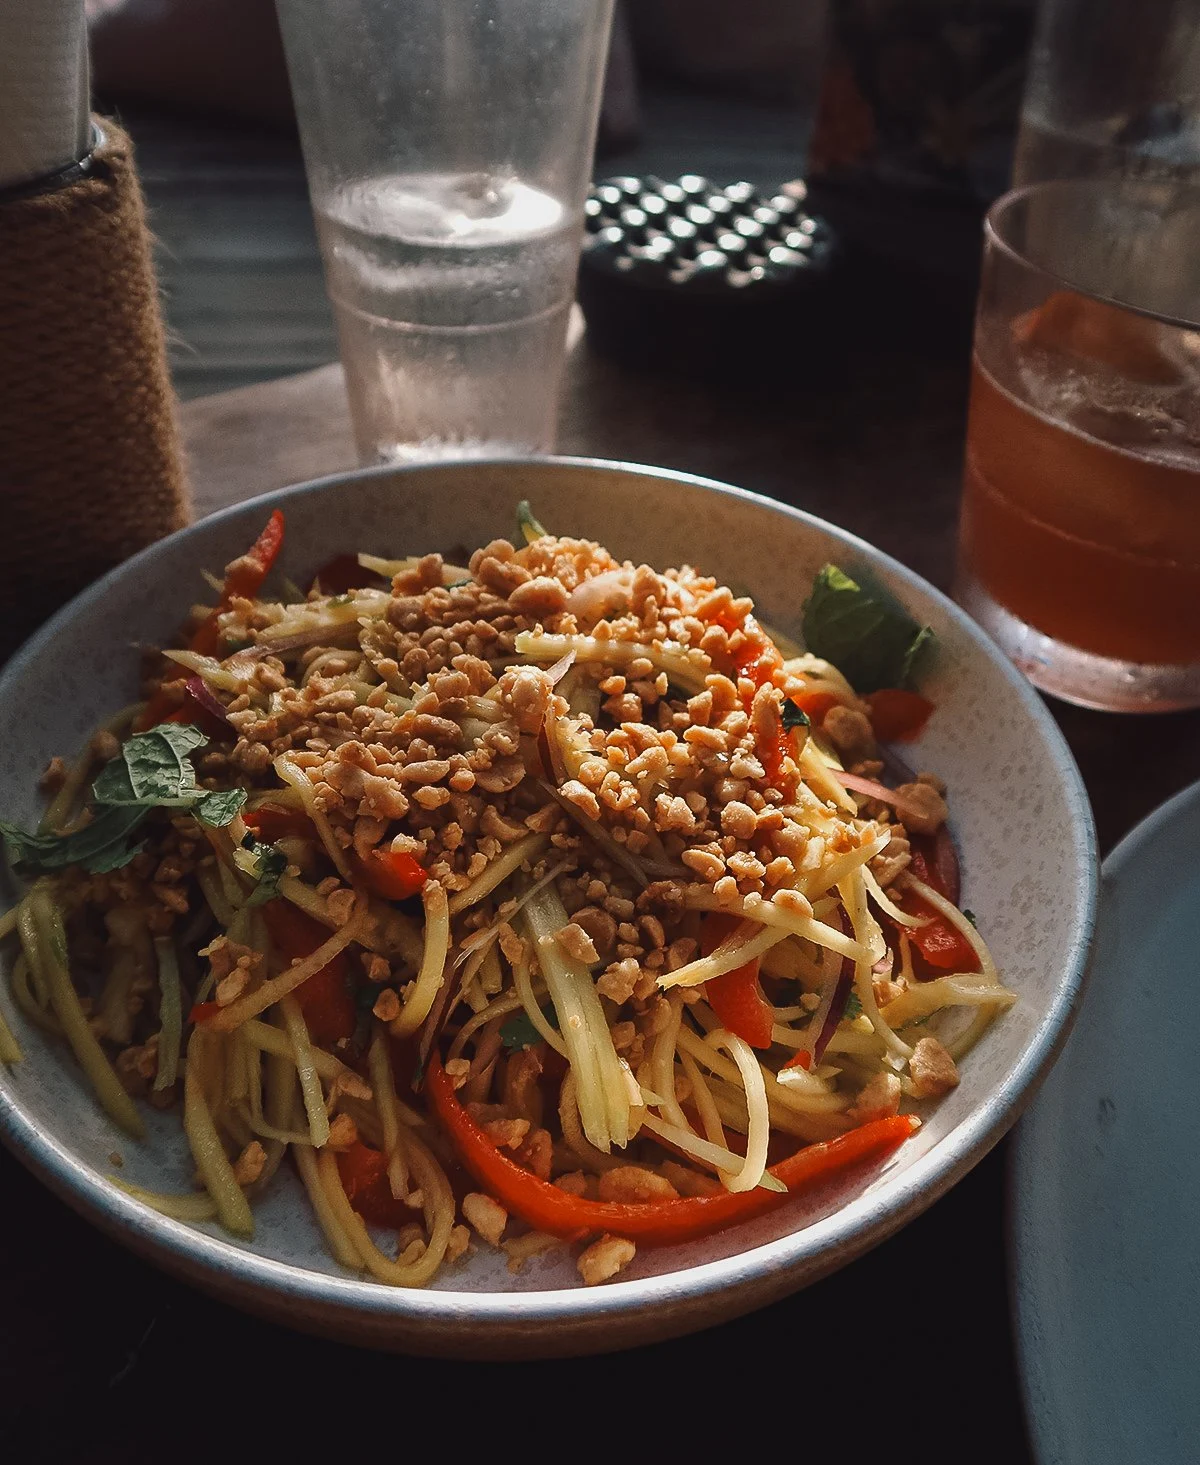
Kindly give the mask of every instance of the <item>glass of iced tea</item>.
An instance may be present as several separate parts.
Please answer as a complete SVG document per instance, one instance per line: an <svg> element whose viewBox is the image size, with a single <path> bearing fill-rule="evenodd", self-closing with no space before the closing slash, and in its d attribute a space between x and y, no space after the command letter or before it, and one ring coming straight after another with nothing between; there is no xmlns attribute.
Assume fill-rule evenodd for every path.
<svg viewBox="0 0 1200 1465"><path fill-rule="evenodd" d="M1200 705L1200 188L1172 183L1064 181L1035 184L1003 196L989 212L974 350L956 596L1036 685L1049 693L1086 706L1125 711L1156 711Z"/></svg>

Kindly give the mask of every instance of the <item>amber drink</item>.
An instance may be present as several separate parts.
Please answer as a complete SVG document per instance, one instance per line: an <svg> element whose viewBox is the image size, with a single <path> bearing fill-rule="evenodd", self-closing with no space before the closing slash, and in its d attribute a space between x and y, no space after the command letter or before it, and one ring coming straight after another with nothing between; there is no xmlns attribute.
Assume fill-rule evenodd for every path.
<svg viewBox="0 0 1200 1465"><path fill-rule="evenodd" d="M1001 199L990 215L973 365L956 595L1038 686L1071 701L1112 710L1146 711L1200 705L1200 332L1192 294L1200 232L1186 250L1179 209L1200 226L1200 198L1193 189L1103 184L1046 184Z"/></svg>

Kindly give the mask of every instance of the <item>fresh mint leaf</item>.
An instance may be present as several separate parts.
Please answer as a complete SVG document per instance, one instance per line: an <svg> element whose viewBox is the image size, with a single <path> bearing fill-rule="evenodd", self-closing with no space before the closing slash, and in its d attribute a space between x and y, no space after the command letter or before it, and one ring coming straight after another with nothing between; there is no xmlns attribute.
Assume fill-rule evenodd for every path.
<svg viewBox="0 0 1200 1465"><path fill-rule="evenodd" d="M911 681L917 661L934 636L929 627L921 627L902 610L867 591L835 565L826 564L816 576L811 593L803 608L803 634L808 651L838 667L857 692L865 694L887 687L903 687Z"/></svg>
<svg viewBox="0 0 1200 1465"><path fill-rule="evenodd" d="M533 1024L528 1014L522 1009L515 1013L501 1026L500 1035L502 1044L507 1051L512 1051L532 1047L543 1041L541 1035ZM557 1028L556 1018L552 1007L548 1005L541 1009L551 1027Z"/></svg>
<svg viewBox="0 0 1200 1465"><path fill-rule="evenodd" d="M129 845L129 838L145 816L145 810L138 806L122 807L110 806L99 810L87 825L69 834L29 834L9 823L0 820L0 830L10 862L17 873L30 876L77 865L92 873L104 873L126 865L141 849L141 844Z"/></svg>
<svg viewBox="0 0 1200 1465"><path fill-rule="evenodd" d="M122 747L120 754L103 769L93 785L94 799L101 804L140 804L150 807L193 802L199 795L196 773L188 755L207 742L207 736L192 724L166 723L129 738Z"/></svg>
<svg viewBox="0 0 1200 1465"><path fill-rule="evenodd" d="M785 731L789 731L799 727L808 728L811 724L808 715L790 699L785 699L782 708L782 726Z"/></svg>
<svg viewBox="0 0 1200 1465"><path fill-rule="evenodd" d="M523 540L525 544L533 543L537 538L545 537L547 532L533 514L528 500L521 500L517 508L517 534L518 540Z"/></svg>
<svg viewBox="0 0 1200 1465"><path fill-rule="evenodd" d="M246 800L246 790L239 788L229 790L211 791L199 800L193 811L200 820L213 827L222 828L227 826L240 811Z"/></svg>
<svg viewBox="0 0 1200 1465"><path fill-rule="evenodd" d="M287 868L287 856L273 845L253 842L251 846L255 857L257 884L246 900L246 905L251 907L264 904L278 896L280 879Z"/></svg>
<svg viewBox="0 0 1200 1465"><path fill-rule="evenodd" d="M93 816L85 826L69 834L30 834L0 820L0 831L13 869L24 876L78 865L91 873L103 873L126 865L142 847L129 844L135 830L154 808L191 810L201 820L216 827L225 827L241 809L246 797L244 789L209 791L200 786L189 755L208 741L205 735L191 724L164 724L128 739L117 756L105 766L92 784Z"/></svg>

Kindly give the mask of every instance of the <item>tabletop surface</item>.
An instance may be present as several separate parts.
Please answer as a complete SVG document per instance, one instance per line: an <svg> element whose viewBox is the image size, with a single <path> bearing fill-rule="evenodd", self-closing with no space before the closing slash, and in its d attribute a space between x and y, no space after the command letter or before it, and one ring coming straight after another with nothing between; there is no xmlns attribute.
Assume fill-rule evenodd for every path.
<svg viewBox="0 0 1200 1465"><path fill-rule="evenodd" d="M33 1458L128 1461L222 1451L237 1460L252 1434L299 1461L313 1458L310 1421L327 1413L353 1425L342 1444L403 1449L417 1400L455 1443L457 1417L440 1406L466 1401L517 1448L549 1448L561 1430L611 1429L616 1447L636 1438L628 1425L655 1413L661 1438L804 1451L823 1445L854 1461L869 1446L900 1460L1028 1459L1011 1344L1004 1247L1004 1142L942 1201L873 1253L789 1300L707 1333L630 1354L503 1366L393 1358L314 1340L241 1315L173 1281L93 1230L1 1153L0 1372L10 1431L27 1424L40 1442ZM562 452L660 464L730 481L816 513L868 539L945 589L950 583L965 404L966 356L961 340L935 349L917 333L875 345L835 387L754 375L722 387L641 374L601 360L579 339L570 352L559 439ZM326 368L186 402L182 415L197 514L354 462L339 367ZM1085 776L1105 850L1164 798L1200 777L1200 713L1123 719L1050 704Z"/></svg>

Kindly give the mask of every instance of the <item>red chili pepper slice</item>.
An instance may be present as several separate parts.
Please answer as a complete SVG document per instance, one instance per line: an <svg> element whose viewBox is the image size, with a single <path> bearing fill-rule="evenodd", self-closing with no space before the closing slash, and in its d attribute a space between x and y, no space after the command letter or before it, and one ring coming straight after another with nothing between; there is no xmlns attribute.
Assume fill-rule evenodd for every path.
<svg viewBox="0 0 1200 1465"><path fill-rule="evenodd" d="M313 1041L320 1046L328 1046L352 1035L357 1025L357 1012L349 987L349 970L345 952L338 952L328 964L301 983L294 993ZM330 933L326 928L281 897L263 905L262 911L272 941L280 953L291 960L298 960L308 956L327 940Z"/></svg>
<svg viewBox="0 0 1200 1465"><path fill-rule="evenodd" d="M811 724L816 727L820 726L828 712L835 706L839 705L840 699L836 694L826 691L817 690L813 691L803 691L793 694L789 700L808 716Z"/></svg>
<svg viewBox="0 0 1200 1465"><path fill-rule="evenodd" d="M764 997L759 981L759 962L757 958L740 967L706 982L704 988L706 999L723 1026L756 1049L770 1048L774 1011ZM704 955L710 955L738 925L737 919L718 912L712 912L705 918L701 932L701 950Z"/></svg>
<svg viewBox="0 0 1200 1465"><path fill-rule="evenodd" d="M337 1165L341 1181L351 1205L368 1224L396 1229L421 1218L421 1214L393 1196L388 1178L386 1157L382 1152L357 1141L348 1149L337 1154Z"/></svg>
<svg viewBox="0 0 1200 1465"><path fill-rule="evenodd" d="M257 595L276 559L283 544L285 526L282 511L275 510L258 538L248 551L228 568L220 602L193 635L190 649L204 655L213 655L219 647L219 616L228 609L234 597L250 599Z"/></svg>
<svg viewBox="0 0 1200 1465"><path fill-rule="evenodd" d="M195 631L189 644L189 650L204 655L214 655L219 647L219 616L228 609L234 596L252 598L257 593L274 563L283 542L285 526L283 513L275 510L258 538L243 557L228 569L220 602ZM190 722L198 720L193 716L181 716L173 695L161 690L148 703L135 724L135 731L145 731L165 721Z"/></svg>
<svg viewBox="0 0 1200 1465"><path fill-rule="evenodd" d="M865 699L870 709L870 718L876 738L884 743L912 741L921 735L936 705L916 692L898 688L884 688L868 695Z"/></svg>
<svg viewBox="0 0 1200 1465"><path fill-rule="evenodd" d="M307 815L300 811L269 805L261 805L255 809L243 812L243 819L247 827L262 841L273 844L282 838L315 838L315 829Z"/></svg>
<svg viewBox="0 0 1200 1465"><path fill-rule="evenodd" d="M906 913L930 918L925 926L909 930L908 935L915 949L929 966L937 971L979 971L979 957L964 935L949 921L918 895L911 892L904 895L900 903ZM948 830L943 825L934 836L911 835L911 870L914 876L957 906L960 896L960 869L956 850Z"/></svg>
<svg viewBox="0 0 1200 1465"><path fill-rule="evenodd" d="M907 933L912 944L930 966L941 971L974 972L979 970L979 961L974 949L963 935L928 903L915 894L909 893L902 898L901 907L907 914L931 917L924 927L908 929Z"/></svg>
<svg viewBox="0 0 1200 1465"><path fill-rule="evenodd" d="M398 901L407 899L420 892L428 877L427 872L411 854L383 849L373 849L365 858L358 861L358 867L364 881L373 893L389 900Z"/></svg>
<svg viewBox="0 0 1200 1465"><path fill-rule="evenodd" d="M868 1123L832 1140L809 1145L769 1169L788 1189L788 1195L761 1189L640 1204L593 1201L573 1196L540 1179L500 1152L456 1097L436 1051L430 1057L425 1087L443 1128L470 1175L509 1210L535 1228L570 1240L605 1231L651 1246L682 1243L776 1209L792 1195L815 1188L852 1167L888 1155L915 1131L920 1121L905 1114Z"/></svg>

